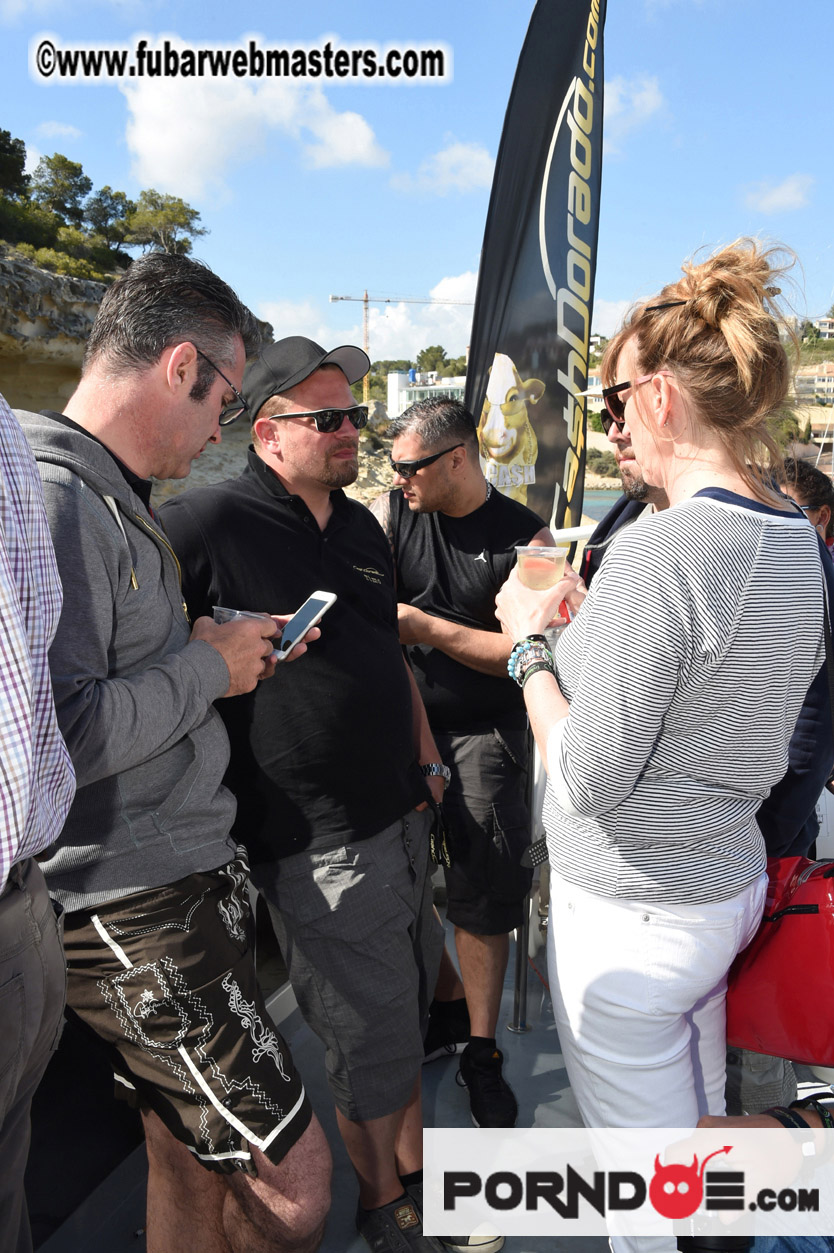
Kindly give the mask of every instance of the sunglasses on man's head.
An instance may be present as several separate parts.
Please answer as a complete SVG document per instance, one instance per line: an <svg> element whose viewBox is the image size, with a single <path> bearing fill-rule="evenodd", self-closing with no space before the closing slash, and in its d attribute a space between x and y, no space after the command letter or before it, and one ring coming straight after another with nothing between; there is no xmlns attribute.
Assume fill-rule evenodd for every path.
<svg viewBox="0 0 834 1253"><path fill-rule="evenodd" d="M405 461L395 461L393 457L390 458L392 468L399 477L409 479L415 475L419 470L435 462L448 453L464 445L461 442L442 451L417 460Z"/></svg>
<svg viewBox="0 0 834 1253"><path fill-rule="evenodd" d="M270 415L275 420L295 418L312 418L318 433L333 433L339 430L346 417L357 431L367 426L369 415L368 406L358 405L347 408L331 408L314 411L309 411Z"/></svg>

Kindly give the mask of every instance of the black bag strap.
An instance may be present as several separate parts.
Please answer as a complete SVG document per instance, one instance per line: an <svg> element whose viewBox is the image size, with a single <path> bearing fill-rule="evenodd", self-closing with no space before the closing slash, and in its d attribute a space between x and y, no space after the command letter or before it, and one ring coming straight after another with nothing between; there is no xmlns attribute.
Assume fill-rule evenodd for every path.
<svg viewBox="0 0 834 1253"><path fill-rule="evenodd" d="M832 640L830 620L830 606L829 583L826 568L826 562L831 560L825 543L817 533L817 538L820 550L823 578L823 629L825 652L825 659L829 697L829 710L834 734L834 650L832 646ZM827 780L826 787L830 786L834 775L834 771Z"/></svg>

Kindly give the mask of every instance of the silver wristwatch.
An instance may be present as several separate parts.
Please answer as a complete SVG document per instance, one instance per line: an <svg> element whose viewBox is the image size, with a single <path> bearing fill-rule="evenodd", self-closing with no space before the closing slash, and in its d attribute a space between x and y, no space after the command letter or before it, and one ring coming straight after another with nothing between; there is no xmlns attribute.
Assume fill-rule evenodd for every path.
<svg viewBox="0 0 834 1253"><path fill-rule="evenodd" d="M422 775L428 777L442 777L447 788L451 779L451 771L449 767L441 763L434 762L425 764L420 767Z"/></svg>

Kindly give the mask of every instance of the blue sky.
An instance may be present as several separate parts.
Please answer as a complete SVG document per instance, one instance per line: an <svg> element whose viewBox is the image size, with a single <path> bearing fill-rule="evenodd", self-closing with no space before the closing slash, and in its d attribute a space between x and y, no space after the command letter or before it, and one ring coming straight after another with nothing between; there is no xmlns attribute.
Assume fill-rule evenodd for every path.
<svg viewBox="0 0 834 1253"><path fill-rule="evenodd" d="M307 333L327 345L361 341L361 304L328 302L329 294L473 299L494 159L517 60L532 7L529 0L363 0L217 4L207 0L0 0L3 94L0 125L24 140L34 155L59 151L82 163L97 188L107 183L132 195L149 186L187 198L210 231L194 248L280 334ZM594 329L610 334L627 304L674 278L684 257L747 233L786 242L800 257L796 312L818 317L834 302L834 252L831 240L834 177L828 149L834 5L826 0L609 0L605 37L606 80L605 147ZM218 79L69 84L36 82L29 70L29 43L46 32L64 44L178 36L186 45L236 45L253 34L263 43L442 44L453 53L453 78L445 84L337 83L327 85ZM469 341L470 307L371 305L371 358L411 357L431 342L459 355Z"/></svg>

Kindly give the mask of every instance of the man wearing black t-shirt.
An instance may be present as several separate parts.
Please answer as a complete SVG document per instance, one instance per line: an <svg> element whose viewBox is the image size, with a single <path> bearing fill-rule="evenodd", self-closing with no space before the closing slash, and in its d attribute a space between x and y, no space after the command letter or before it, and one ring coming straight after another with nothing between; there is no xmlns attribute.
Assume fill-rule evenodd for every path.
<svg viewBox="0 0 834 1253"><path fill-rule="evenodd" d="M242 388L254 429L247 467L237 479L184 494L165 506L162 518L183 567L183 590L192 613L210 612L213 604L253 611L300 604L316 589L336 593L305 681L298 684L290 667L279 666L275 679L244 698L222 702L233 753L227 781L239 800L235 833L250 848L253 880L267 900L298 1003L307 1022L326 1044L326 1063L339 1128L360 1182L357 1227L374 1250L442 1251L439 1241L421 1234L422 1124L419 1081L425 1023L442 947L442 934L432 911L429 869L430 789L442 793L438 756L414 681L399 644L391 552L372 515L340 489L357 478L359 430L368 419L349 389L370 367L363 350L348 345L328 352L304 337L291 337L269 346L246 368Z"/></svg>
<svg viewBox="0 0 834 1253"><path fill-rule="evenodd" d="M440 753L452 775L443 805L453 864L446 872L449 920L455 925L456 945L471 1025L469 1041L461 1057L460 1080L469 1089L473 1118L481 1126L514 1126L517 1102L502 1073L502 1059L495 1036L511 931L519 925L531 875L519 862L529 838L529 817L525 801L527 758L526 717L520 691L507 675L506 666L512 645L495 618L495 595L515 565L515 545L554 542L542 520L529 509L489 486L480 467L475 421L463 405L446 397L417 402L392 424L395 489L379 498L372 507L389 537L396 565L400 636L408 653ZM454 1011L446 988L432 1006L432 1019L449 1018ZM456 1052L454 1036L446 1051Z"/></svg>

